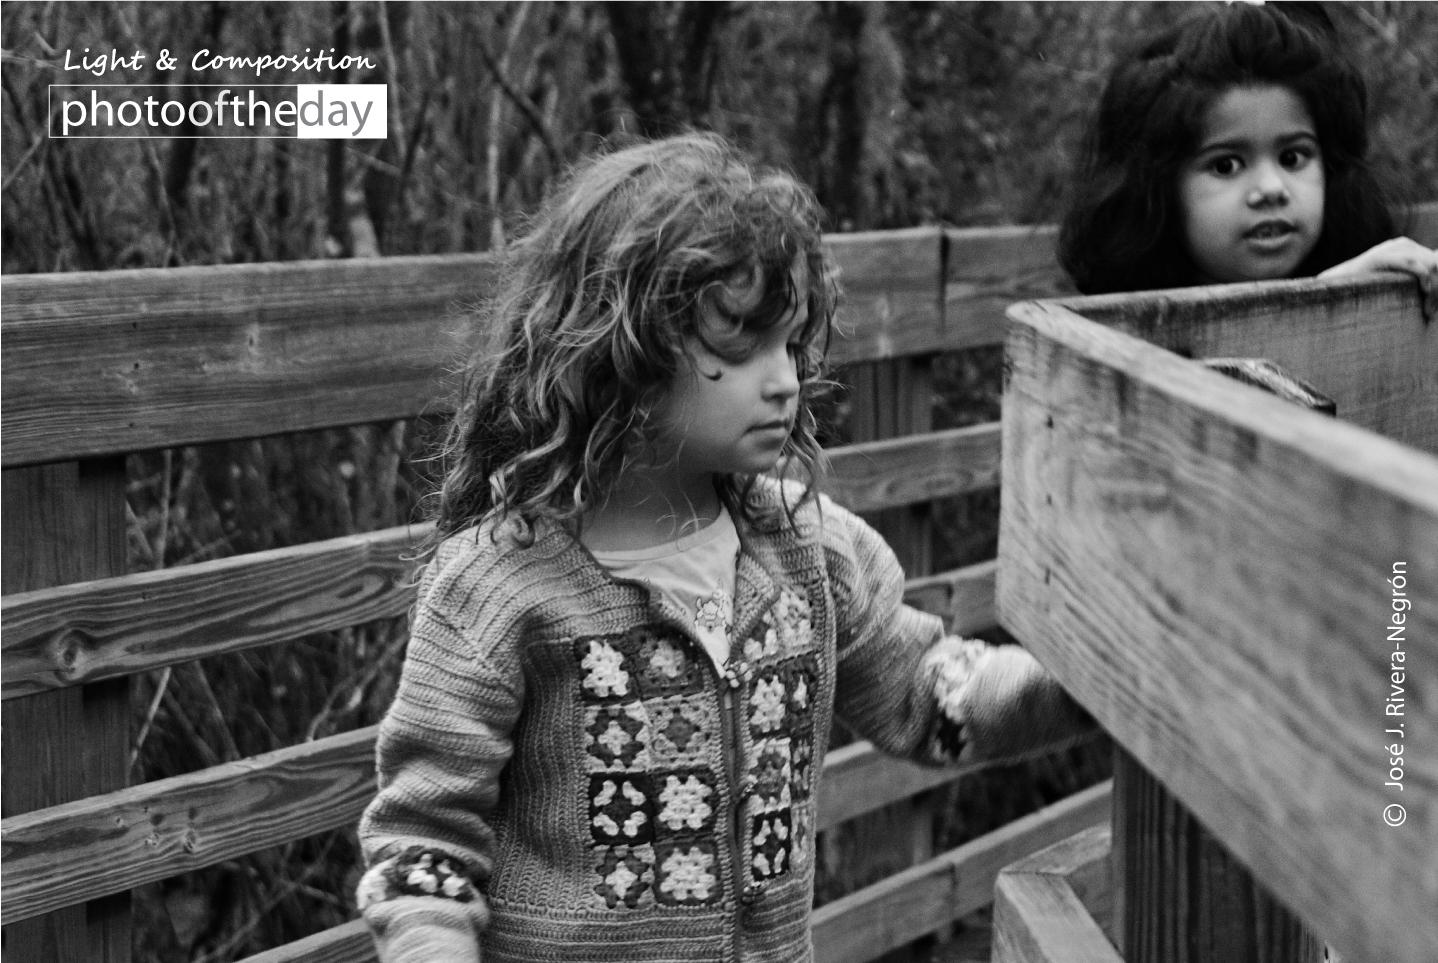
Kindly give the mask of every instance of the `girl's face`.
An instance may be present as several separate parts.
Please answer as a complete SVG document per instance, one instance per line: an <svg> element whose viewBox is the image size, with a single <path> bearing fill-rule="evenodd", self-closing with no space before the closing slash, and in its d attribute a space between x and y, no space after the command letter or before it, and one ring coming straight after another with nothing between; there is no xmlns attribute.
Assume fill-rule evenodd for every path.
<svg viewBox="0 0 1438 963"><path fill-rule="evenodd" d="M1267 85L1234 87L1216 99L1205 114L1198 151L1180 169L1178 191L1187 248L1204 284L1277 279L1291 276L1316 244L1323 224L1325 175L1314 124L1300 97L1285 87Z"/></svg>
<svg viewBox="0 0 1438 963"><path fill-rule="evenodd" d="M742 362L729 362L706 350L696 336L688 342L695 363L676 378L662 435L665 448L671 451L677 471L689 478L725 473L759 474L774 467L792 430L797 415L800 386L795 355L808 318L806 265L802 258L797 260L791 274L798 303L787 316L759 336L752 352ZM702 299L700 311L742 316L757 305L763 292L757 284L746 290L731 290Z"/></svg>

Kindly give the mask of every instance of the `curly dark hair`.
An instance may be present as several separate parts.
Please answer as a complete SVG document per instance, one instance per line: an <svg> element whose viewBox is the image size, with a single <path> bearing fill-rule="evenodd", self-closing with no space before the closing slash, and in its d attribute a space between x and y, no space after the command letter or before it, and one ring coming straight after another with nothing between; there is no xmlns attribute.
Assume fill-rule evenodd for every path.
<svg viewBox="0 0 1438 963"><path fill-rule="evenodd" d="M1342 50L1328 17L1314 4L1266 5L1235 3L1199 14L1151 39L1114 67L1089 128L1059 238L1059 259L1082 293L1091 294L1187 286L1198 283L1196 269L1185 247L1176 187L1181 166L1198 149L1204 115L1215 100L1233 87L1274 85L1290 89L1302 100L1315 126L1325 173L1325 204L1322 234L1294 276L1312 276L1398 234L1391 209L1397 197L1368 161L1367 94L1363 78Z"/></svg>
<svg viewBox="0 0 1438 963"><path fill-rule="evenodd" d="M801 389L798 416L780 464L802 468L807 478L800 502L811 497L821 455L809 402L821 384L837 295L835 273L821 245L820 209L811 191L787 174L758 167L715 134L687 134L598 155L583 163L557 188L505 254L499 290L475 317L477 337L443 453L445 474L437 514L437 539L482 522L516 518L531 538L535 520L574 521L601 499L629 462L656 438L657 420L677 374L687 369L686 339L694 338L722 359L737 362L750 355L762 334L782 322L799 303L791 268L800 257L808 268L807 319L796 358ZM752 285L757 273L764 287L759 305L741 318L727 318L721 331L704 323L699 299L722 288ZM730 475L715 480L725 503L748 518L754 476Z"/></svg>

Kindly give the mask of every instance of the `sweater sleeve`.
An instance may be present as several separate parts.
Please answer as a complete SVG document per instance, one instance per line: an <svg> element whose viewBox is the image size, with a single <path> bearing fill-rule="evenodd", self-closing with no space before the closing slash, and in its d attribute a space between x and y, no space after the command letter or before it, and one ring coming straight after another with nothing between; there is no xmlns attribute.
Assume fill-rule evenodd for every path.
<svg viewBox="0 0 1438 963"><path fill-rule="evenodd" d="M500 774L512 754L511 736L523 700L522 674L496 653L493 626L456 628L456 620L423 593L415 615L398 693L379 729L377 748L379 791L361 819L359 834L367 869L358 886L357 901L375 939L381 963L479 963L479 936L488 922L488 909L480 889L491 875L494 835L488 820L498 803Z"/></svg>
<svg viewBox="0 0 1438 963"><path fill-rule="evenodd" d="M941 620L902 604L904 573L884 539L858 517L825 499L822 506L826 558L836 606L838 665L836 712L844 721L883 750L929 764L944 765L1008 762L1054 750L1077 741L1096 730L1092 719L1031 655L1018 646L995 646L980 640L945 636Z"/></svg>

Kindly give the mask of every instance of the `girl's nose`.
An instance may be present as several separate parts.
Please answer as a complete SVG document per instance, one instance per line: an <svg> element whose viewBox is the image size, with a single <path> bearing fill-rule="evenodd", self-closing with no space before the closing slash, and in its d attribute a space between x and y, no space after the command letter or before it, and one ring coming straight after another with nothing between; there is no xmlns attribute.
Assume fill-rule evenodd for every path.
<svg viewBox="0 0 1438 963"><path fill-rule="evenodd" d="M799 394L800 386L795 358L786 346L776 354L774 362L770 364L764 387L766 398L786 400Z"/></svg>
<svg viewBox="0 0 1438 963"><path fill-rule="evenodd" d="M1257 176L1250 189L1247 200L1250 206L1256 207L1286 204L1290 199L1287 183L1279 171L1271 165L1265 165L1256 172Z"/></svg>

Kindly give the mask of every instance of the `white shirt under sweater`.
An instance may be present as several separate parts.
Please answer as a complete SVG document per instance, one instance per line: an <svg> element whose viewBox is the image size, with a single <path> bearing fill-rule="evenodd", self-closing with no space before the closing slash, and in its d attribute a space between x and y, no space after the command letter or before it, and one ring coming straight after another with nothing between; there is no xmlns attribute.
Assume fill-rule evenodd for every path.
<svg viewBox="0 0 1438 963"><path fill-rule="evenodd" d="M723 670L729 658L737 559L741 541L728 510L722 507L719 516L703 529L662 545L636 550L591 552L595 558L613 577L642 582L683 615L719 669Z"/></svg>

